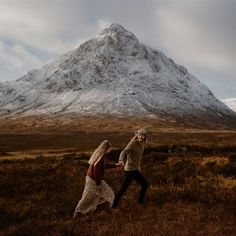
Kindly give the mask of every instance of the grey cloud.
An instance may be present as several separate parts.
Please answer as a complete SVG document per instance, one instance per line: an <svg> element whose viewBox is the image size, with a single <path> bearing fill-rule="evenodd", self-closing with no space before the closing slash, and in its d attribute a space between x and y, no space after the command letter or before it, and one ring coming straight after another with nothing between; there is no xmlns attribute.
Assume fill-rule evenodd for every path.
<svg viewBox="0 0 236 236"><path fill-rule="evenodd" d="M27 45L41 51L50 52L49 55L59 55L79 46L79 44L88 39L95 36L102 28L114 22L121 24L136 35L141 42L154 48L161 50L168 56L174 59L178 64L182 64L188 68L188 70L204 83L209 86L218 98L223 98L232 96L236 97L236 79L234 76L236 72L236 32L235 27L236 17L235 13L236 9L236 1L232 0L151 0L144 1L140 0L43 0L39 1L33 0L1 0L0 17L0 37L14 38L19 45ZM0 70L0 80L7 77L7 71ZM1 47L0 54L1 69L6 66L6 61L1 60ZM30 68L25 65L24 74ZM23 62L28 60L22 58ZM36 52L34 57L38 57ZM9 79L14 74L9 75ZM13 69L17 70L13 65ZM220 85L220 89L216 86ZM49 58L48 56L45 63Z"/></svg>

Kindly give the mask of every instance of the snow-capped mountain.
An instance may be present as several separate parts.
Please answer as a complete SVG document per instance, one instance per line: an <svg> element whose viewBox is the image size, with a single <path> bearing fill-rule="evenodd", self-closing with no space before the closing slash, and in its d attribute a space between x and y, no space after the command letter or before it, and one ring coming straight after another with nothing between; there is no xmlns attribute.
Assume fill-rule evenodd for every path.
<svg viewBox="0 0 236 236"><path fill-rule="evenodd" d="M209 89L187 71L185 67L179 65L159 51L151 48L140 43L133 33L128 31L118 24L113 24L108 28L104 29L99 35L87 41L74 50L39 69L31 71L16 81L0 83L0 115L15 114L69 114L92 115L138 115L142 116L165 115L183 118L220 119L227 117L235 118L235 114L222 102L216 99Z"/></svg>
<svg viewBox="0 0 236 236"><path fill-rule="evenodd" d="M221 100L230 108L234 111L236 112L236 98L229 98Z"/></svg>

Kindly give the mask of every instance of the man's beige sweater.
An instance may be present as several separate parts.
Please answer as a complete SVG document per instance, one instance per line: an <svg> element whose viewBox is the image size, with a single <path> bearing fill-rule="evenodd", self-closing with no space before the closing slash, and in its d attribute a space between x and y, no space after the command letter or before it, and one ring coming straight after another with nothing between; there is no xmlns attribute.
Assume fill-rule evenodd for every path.
<svg viewBox="0 0 236 236"><path fill-rule="evenodd" d="M140 166L141 160L144 150L144 144L136 140L131 140L126 147L120 154L119 161L120 162L124 164L124 170L127 171L140 170Z"/></svg>

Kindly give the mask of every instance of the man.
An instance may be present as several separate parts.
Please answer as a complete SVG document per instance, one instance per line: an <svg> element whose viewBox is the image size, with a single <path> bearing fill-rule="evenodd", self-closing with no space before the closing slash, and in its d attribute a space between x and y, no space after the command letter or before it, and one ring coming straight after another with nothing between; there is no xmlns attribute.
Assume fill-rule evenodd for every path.
<svg viewBox="0 0 236 236"><path fill-rule="evenodd" d="M140 183L141 187L140 193L138 199L138 203L142 205L144 201L144 197L148 187L148 183L146 179L140 172L140 168L141 160L144 150L144 145L147 139L147 132L145 128L141 128L143 129L138 130L137 134L133 137L126 147L121 153L119 159L119 163L117 164L121 164L124 165L124 171L125 171L122 185L120 189L116 195L112 206L113 208L117 208L118 203L120 199L124 192L126 192L128 188L133 181L134 179L139 185Z"/></svg>

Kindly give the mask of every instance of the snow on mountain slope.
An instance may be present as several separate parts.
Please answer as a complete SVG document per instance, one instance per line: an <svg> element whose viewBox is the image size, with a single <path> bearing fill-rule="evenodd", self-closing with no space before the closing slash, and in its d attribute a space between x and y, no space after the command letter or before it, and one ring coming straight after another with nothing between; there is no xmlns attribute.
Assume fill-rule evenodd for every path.
<svg viewBox="0 0 236 236"><path fill-rule="evenodd" d="M236 98L229 98L227 99L223 99L222 101L230 108L234 111L236 112Z"/></svg>
<svg viewBox="0 0 236 236"><path fill-rule="evenodd" d="M71 51L54 61L44 66L40 69L34 70L17 80L0 84L0 115L15 114L70 114L93 115L138 115L153 116L168 115L182 118L186 117L205 118L210 119L215 118L217 119L226 116L236 116L223 102L216 99L209 89L188 72L186 68L177 64L172 60L168 58L161 52L141 44L133 34L117 24L112 24L110 27L104 30L97 36L80 45L76 50Z"/></svg>

